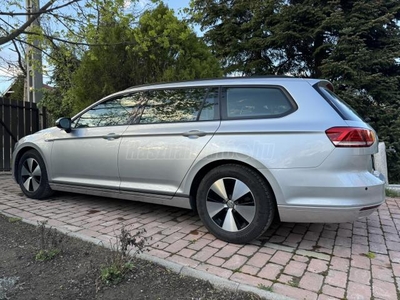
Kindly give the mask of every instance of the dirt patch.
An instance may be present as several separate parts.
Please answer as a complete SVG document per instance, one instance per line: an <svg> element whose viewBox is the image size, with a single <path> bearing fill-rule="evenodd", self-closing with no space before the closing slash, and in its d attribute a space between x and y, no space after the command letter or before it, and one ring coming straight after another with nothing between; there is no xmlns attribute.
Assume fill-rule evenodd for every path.
<svg viewBox="0 0 400 300"><path fill-rule="evenodd" d="M231 291L215 289L210 283L192 278L180 276L160 266L143 260L135 259L132 270L121 283L115 286L104 286L96 292L96 281L100 274L100 269L107 264L107 259L111 253L108 249L73 238L65 236L62 252L51 260L41 262L35 261L40 239L36 227L17 221L10 222L9 218L0 214L0 279L7 280L11 278L17 279L13 285L7 285L7 298L28 300L41 299L175 299L261 299L257 296L249 293L235 293Z"/></svg>

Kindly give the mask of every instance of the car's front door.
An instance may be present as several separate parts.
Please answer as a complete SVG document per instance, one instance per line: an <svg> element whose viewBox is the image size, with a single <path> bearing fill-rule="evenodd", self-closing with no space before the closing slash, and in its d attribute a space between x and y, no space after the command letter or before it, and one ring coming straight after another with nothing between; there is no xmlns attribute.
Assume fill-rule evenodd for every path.
<svg viewBox="0 0 400 300"><path fill-rule="evenodd" d="M139 94L128 94L109 99L94 106L85 112L78 118L74 120L71 133L61 132L58 138L53 141L54 143L51 157L52 175L51 181L54 183L118 189L120 182L118 168L118 152L121 141L121 136L130 124L137 121L139 107L141 99Z"/></svg>
<svg viewBox="0 0 400 300"><path fill-rule="evenodd" d="M148 99L138 124L129 126L123 135L119 155L119 166L121 181L120 191L133 191L168 195L172 196L177 190L185 175L201 151L210 140L220 125L218 103L218 89L203 87L190 88L153 90L145 94Z"/></svg>

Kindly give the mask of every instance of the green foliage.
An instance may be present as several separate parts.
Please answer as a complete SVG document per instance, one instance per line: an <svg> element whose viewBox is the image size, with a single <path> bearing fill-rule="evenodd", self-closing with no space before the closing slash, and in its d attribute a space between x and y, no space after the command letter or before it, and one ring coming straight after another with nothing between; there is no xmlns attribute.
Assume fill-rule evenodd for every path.
<svg viewBox="0 0 400 300"><path fill-rule="evenodd" d="M146 241L151 238L141 236L147 231L143 230L138 230L135 234L131 234L123 225L115 243L111 245L112 251L110 256L108 257L106 266L102 266L99 278L100 282L97 282L97 286L99 283L108 284L116 284L120 283L128 272L132 271L134 266L132 260L135 255L144 251L146 247Z"/></svg>
<svg viewBox="0 0 400 300"><path fill-rule="evenodd" d="M212 55L204 42L200 41L193 31L184 21L178 20L174 13L163 4L159 4L154 10L147 11L140 17L138 25L132 28L127 24L111 18L104 22L97 31L97 42L105 45L92 47L83 55L80 65L72 77L72 85L68 93L72 102L74 112L78 112L88 105L111 93L136 85L165 81L182 80L222 76L218 62Z"/></svg>
<svg viewBox="0 0 400 300"><path fill-rule="evenodd" d="M367 258L374 259L376 257L375 253L371 252L367 252L369 253L364 254L364 256L369 257Z"/></svg>
<svg viewBox="0 0 400 300"><path fill-rule="evenodd" d="M396 1L385 1L385 4L373 1L349 1L346 5L342 5L342 10L337 12L332 23L339 29L337 42L329 57L323 62L322 69L324 77L329 78L337 88L337 93L351 105L362 117L366 118L378 133L380 140L386 142L386 147L396 150L388 152L389 182L400 182L400 94L399 90L400 84L400 29L399 25L400 11L400 3Z"/></svg>
<svg viewBox="0 0 400 300"><path fill-rule="evenodd" d="M60 253L61 253L61 249L63 244L64 237L58 233L55 229L45 227L47 224L47 220L45 221L38 222L38 226L37 230L39 234L38 237L39 250L35 256L35 261L47 261L52 259Z"/></svg>
<svg viewBox="0 0 400 300"><path fill-rule="evenodd" d="M386 196L388 197L395 198L400 197L400 192L399 192L396 190L391 189L387 188L386 187L385 192Z"/></svg>
<svg viewBox="0 0 400 300"><path fill-rule="evenodd" d="M22 219L23 218L15 217L12 217L8 218L9 223L17 223L21 221Z"/></svg>
<svg viewBox="0 0 400 300"><path fill-rule="evenodd" d="M47 261L52 259L60 253L60 250L58 249L53 249L49 250L41 250L36 254L35 259L37 261Z"/></svg>
<svg viewBox="0 0 400 300"><path fill-rule="evenodd" d="M102 268L101 271L101 279L103 283L108 284L117 284L122 281L122 280L127 272L131 271L134 265L130 262L128 262L122 265L114 264L110 266Z"/></svg>
<svg viewBox="0 0 400 300"><path fill-rule="evenodd" d="M263 284L258 284L258 288L259 288L266 291L271 292L273 292L273 287L271 286L266 286Z"/></svg>
<svg viewBox="0 0 400 300"><path fill-rule="evenodd" d="M23 101L24 97L24 76L18 76L15 80L12 87L13 91L13 92L10 97L11 100L14 101Z"/></svg>
<svg viewBox="0 0 400 300"><path fill-rule="evenodd" d="M296 76L325 78L331 80L336 87L336 92L377 130L380 140L385 142L387 147L395 151L388 152L389 182L400 182L400 46L400 2L396 0L381 1L299 0L282 1L266 0L247 1L243 0L232 1L212 0L192 0L191 9L192 21L199 24L205 32L204 37L222 63L226 74L234 72L247 75L258 74L291 74Z"/></svg>

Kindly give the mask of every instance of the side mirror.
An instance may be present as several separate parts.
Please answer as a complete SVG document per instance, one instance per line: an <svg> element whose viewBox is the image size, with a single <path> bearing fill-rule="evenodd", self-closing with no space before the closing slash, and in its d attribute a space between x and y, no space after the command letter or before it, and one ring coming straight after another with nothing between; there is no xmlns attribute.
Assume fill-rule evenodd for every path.
<svg viewBox="0 0 400 300"><path fill-rule="evenodd" d="M65 118L65 117L63 118L59 118L55 123L55 124L58 128L63 129L68 133L72 132L71 131L71 125L72 123L70 118Z"/></svg>

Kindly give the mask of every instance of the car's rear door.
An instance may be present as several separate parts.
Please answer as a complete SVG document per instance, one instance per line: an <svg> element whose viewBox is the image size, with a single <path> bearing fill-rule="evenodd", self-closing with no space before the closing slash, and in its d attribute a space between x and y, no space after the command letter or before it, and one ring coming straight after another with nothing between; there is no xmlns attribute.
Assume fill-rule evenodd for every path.
<svg viewBox="0 0 400 300"><path fill-rule="evenodd" d="M194 161L201 151L210 140L220 125L218 103L218 88L198 87L189 87L176 89L163 89L148 91L147 95L148 99L138 124L132 125L123 133L118 159L121 182L120 191L132 191L174 196L185 175Z"/></svg>

